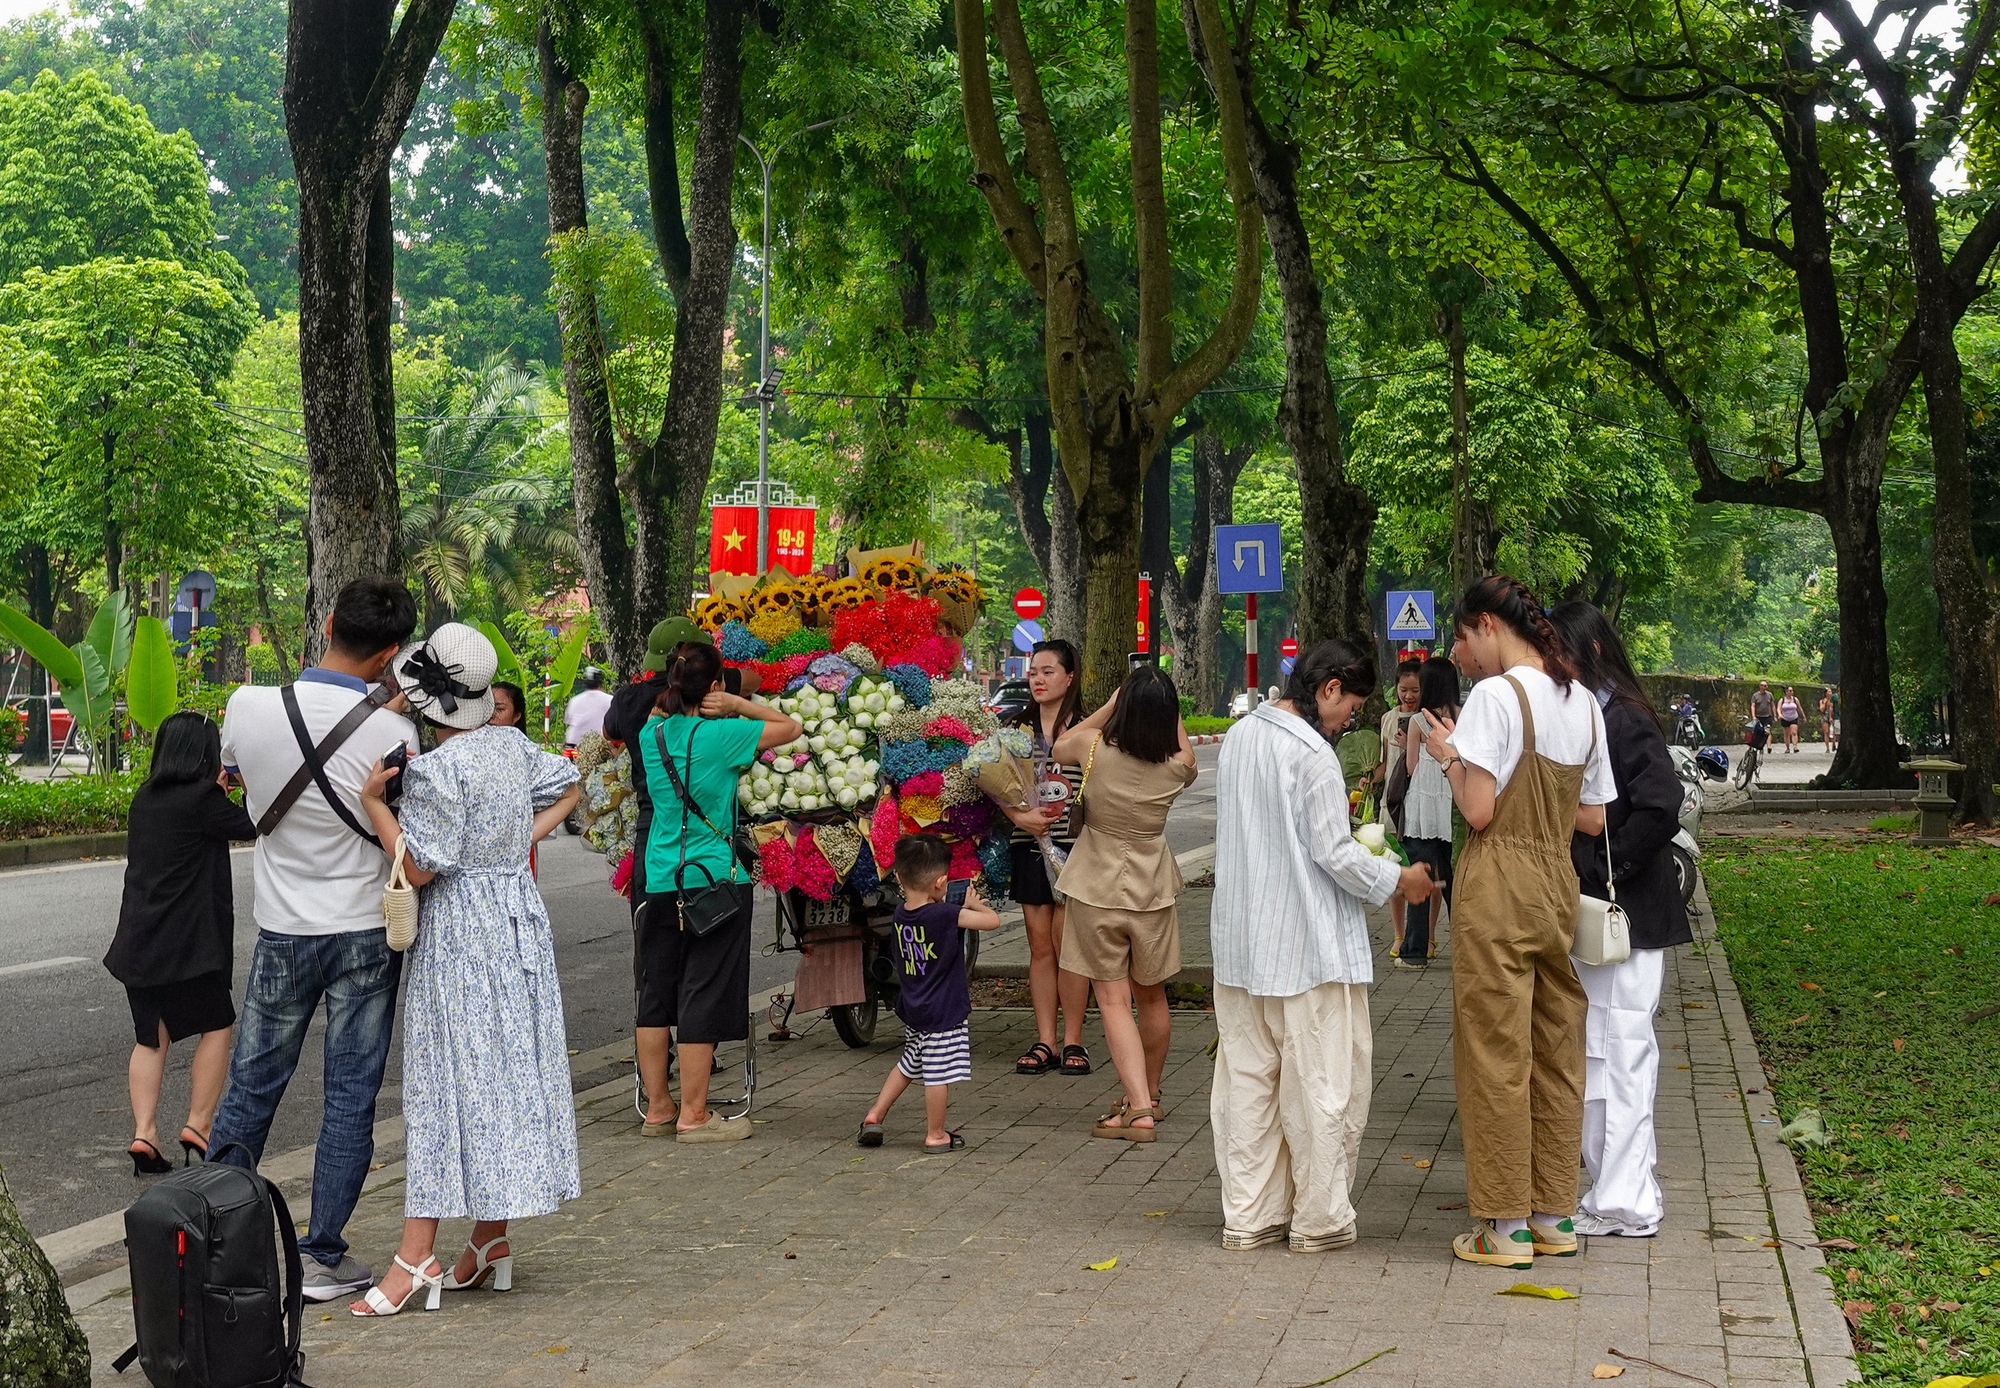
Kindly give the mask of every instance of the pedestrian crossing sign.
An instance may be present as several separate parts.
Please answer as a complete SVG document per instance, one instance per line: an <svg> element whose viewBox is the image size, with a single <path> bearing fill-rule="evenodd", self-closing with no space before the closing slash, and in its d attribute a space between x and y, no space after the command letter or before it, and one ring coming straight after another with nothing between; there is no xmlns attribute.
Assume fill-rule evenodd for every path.
<svg viewBox="0 0 2000 1388"><path fill-rule="evenodd" d="M1435 640L1434 593L1430 590L1393 590L1388 593L1386 605L1388 638L1393 641Z"/></svg>

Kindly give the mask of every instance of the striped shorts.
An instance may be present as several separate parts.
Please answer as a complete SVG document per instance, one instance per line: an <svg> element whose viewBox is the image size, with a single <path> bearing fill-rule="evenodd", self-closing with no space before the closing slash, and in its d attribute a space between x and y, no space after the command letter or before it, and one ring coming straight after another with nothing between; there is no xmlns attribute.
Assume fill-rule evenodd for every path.
<svg viewBox="0 0 2000 1388"><path fill-rule="evenodd" d="M970 1081L971 1075L969 1020L947 1031L929 1032L906 1029L905 1045L898 1062L898 1069L907 1079L927 1085L941 1085Z"/></svg>

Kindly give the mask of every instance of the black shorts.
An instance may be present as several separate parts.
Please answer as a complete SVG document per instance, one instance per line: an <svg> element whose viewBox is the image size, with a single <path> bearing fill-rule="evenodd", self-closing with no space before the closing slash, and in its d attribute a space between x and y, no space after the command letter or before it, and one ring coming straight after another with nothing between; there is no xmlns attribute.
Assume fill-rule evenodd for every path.
<svg viewBox="0 0 2000 1388"><path fill-rule="evenodd" d="M1016 841L1011 844L1011 869L1009 892L1011 900L1020 905L1054 906L1059 904L1049 879L1045 859L1038 845L1031 841Z"/></svg>
<svg viewBox="0 0 2000 1388"><path fill-rule="evenodd" d="M676 893L646 895L635 911L635 1026L645 1028L674 1027L679 1043L707 1044L746 1039L749 1033L749 959L751 912L742 912L734 921L700 938L681 929Z"/></svg>
<svg viewBox="0 0 2000 1388"><path fill-rule="evenodd" d="M138 1045L158 1048L160 1024L165 1024L170 1042L231 1027L237 1017L231 998L229 974L220 971L162 985L126 988Z"/></svg>

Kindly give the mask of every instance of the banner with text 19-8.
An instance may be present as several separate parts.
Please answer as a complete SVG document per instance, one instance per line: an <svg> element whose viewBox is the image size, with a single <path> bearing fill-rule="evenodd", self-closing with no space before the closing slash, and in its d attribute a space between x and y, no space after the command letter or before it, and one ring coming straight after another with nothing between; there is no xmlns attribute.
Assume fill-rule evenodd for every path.
<svg viewBox="0 0 2000 1388"><path fill-rule="evenodd" d="M757 529L757 507L728 505L712 508L709 571L745 575L756 573ZM783 569L798 577L811 569L814 541L815 507L773 506L769 508L769 569Z"/></svg>

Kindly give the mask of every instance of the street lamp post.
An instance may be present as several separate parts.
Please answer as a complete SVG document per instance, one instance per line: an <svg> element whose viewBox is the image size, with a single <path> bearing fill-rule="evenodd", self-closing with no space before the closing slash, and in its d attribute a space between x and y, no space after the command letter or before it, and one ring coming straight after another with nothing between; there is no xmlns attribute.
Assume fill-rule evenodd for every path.
<svg viewBox="0 0 2000 1388"><path fill-rule="evenodd" d="M806 126L781 140L767 159L754 141L739 132L739 139L759 160L762 178L762 244L760 254L760 373L756 396L760 415L757 497L757 571L761 574L769 570L769 416L778 385L770 370L770 288L771 176L773 166L787 144L800 135L824 129L849 117L845 115Z"/></svg>

